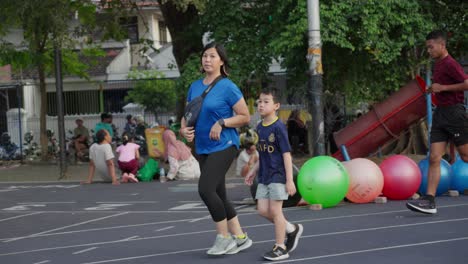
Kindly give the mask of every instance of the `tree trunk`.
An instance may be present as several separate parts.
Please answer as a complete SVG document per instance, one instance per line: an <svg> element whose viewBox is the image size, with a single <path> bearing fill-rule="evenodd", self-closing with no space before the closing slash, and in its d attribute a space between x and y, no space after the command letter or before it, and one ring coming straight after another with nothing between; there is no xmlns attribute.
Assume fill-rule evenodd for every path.
<svg viewBox="0 0 468 264"><path fill-rule="evenodd" d="M164 19L172 38L173 54L179 69L180 70L191 54L201 52L203 47L202 38L204 31L200 22L198 9L193 5L189 5L185 11L180 10L172 1L167 1L163 4L161 0L158 0ZM184 96L177 99L178 101L176 112L178 120L183 116L184 109L186 101Z"/></svg>
<svg viewBox="0 0 468 264"><path fill-rule="evenodd" d="M203 31L200 21L198 11L194 5L189 5L185 11L180 10L172 1L167 1L163 4L161 0L158 0L166 24L171 34L173 49L173 53L179 68L180 69L187 59L192 53L197 53L201 51L203 47L202 39Z"/></svg>
<svg viewBox="0 0 468 264"><path fill-rule="evenodd" d="M47 126L47 122L46 118L47 112L47 95L45 77L45 72L44 65L40 64L37 67L39 78L40 94L41 98L40 111L40 136L41 156L41 160L46 161L48 158L48 149Z"/></svg>

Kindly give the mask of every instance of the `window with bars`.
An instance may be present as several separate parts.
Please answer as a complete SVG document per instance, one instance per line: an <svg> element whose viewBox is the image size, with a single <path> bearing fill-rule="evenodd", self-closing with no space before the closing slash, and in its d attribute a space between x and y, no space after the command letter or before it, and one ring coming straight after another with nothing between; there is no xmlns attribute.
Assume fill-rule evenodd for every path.
<svg viewBox="0 0 468 264"><path fill-rule="evenodd" d="M64 109L65 116L66 115L87 114L100 113L100 90L88 90L86 91L68 91L63 93ZM114 113L123 112L122 108L128 103L123 99L127 96L129 89L110 89L103 91L103 102L104 112L110 112ZM56 92L47 92L47 105L48 103L47 114L50 116L57 116L57 103Z"/></svg>

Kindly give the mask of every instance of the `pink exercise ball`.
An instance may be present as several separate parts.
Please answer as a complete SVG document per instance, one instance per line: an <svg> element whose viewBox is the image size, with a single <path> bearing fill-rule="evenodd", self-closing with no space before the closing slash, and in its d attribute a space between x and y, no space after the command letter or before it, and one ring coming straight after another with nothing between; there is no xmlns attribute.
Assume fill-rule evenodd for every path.
<svg viewBox="0 0 468 264"><path fill-rule="evenodd" d="M350 179L350 183L348 191L346 195L347 199L355 203L367 203L372 201L381 194L384 184L384 180L383 175L378 165L372 161L367 159L361 158L357 158L352 160L343 162L344 167L347 169Z"/></svg>
<svg viewBox="0 0 468 264"><path fill-rule="evenodd" d="M402 155L394 155L386 159L380 164L380 168L383 174L384 180L383 195L389 199L398 200L402 200L407 199L413 195L418 189L421 183L422 178L420 170L418 166L414 161L407 157Z"/></svg>

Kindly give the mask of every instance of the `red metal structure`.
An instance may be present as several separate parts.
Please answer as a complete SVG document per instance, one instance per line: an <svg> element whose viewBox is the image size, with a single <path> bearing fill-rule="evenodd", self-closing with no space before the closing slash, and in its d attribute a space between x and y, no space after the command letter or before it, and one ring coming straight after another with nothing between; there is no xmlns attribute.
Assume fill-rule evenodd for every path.
<svg viewBox="0 0 468 264"><path fill-rule="evenodd" d="M391 139L398 138L399 134L405 130L411 125L427 115L425 96L426 85L424 80L418 76L384 101L374 106L373 109L346 127L334 133L334 136L337 146L345 145L351 158L366 157L377 150L381 146ZM342 161L345 158L339 150L332 155L335 158Z"/></svg>

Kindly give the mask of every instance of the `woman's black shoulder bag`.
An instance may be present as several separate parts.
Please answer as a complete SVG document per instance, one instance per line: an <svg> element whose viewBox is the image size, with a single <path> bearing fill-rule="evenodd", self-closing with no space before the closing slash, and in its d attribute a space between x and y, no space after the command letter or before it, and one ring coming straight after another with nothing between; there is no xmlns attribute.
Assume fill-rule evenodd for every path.
<svg viewBox="0 0 468 264"><path fill-rule="evenodd" d="M205 97L211 90L216 84L217 82L223 78L222 74L214 80L210 84L205 90L202 95L199 96L195 98L188 103L185 108L184 116L186 124L187 127L191 127L195 126L198 119L199 114L201 110L202 104Z"/></svg>

